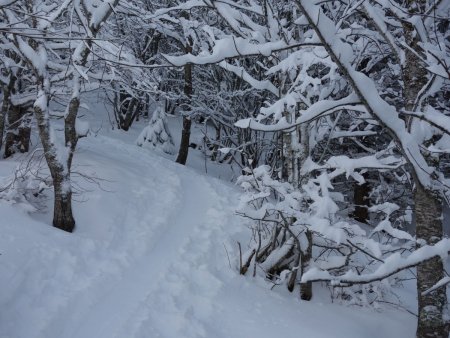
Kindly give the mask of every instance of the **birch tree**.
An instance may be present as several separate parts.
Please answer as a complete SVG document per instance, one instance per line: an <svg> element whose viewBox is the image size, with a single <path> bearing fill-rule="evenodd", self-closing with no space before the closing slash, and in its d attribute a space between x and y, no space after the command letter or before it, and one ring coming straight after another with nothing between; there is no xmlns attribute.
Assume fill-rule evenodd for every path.
<svg viewBox="0 0 450 338"><path fill-rule="evenodd" d="M53 180L54 196L54 206L53 225L58 228L70 232L75 228L75 222L72 211L72 195L70 175L73 158L78 140L87 132L76 119L80 105L81 82L88 80L90 76L94 79L101 79L100 75L88 67L89 57L96 37L101 27L111 14L118 1L101 2L81 1L71 1L44 3L31 1L13 1L1 9L10 27L8 38L34 75L34 84L36 88L36 97L33 108L45 157ZM69 95L67 106L63 115L64 127L64 138L61 143L52 121L50 104L54 95ZM73 84L68 88L63 85L67 81ZM37 17L34 13L41 13Z"/></svg>

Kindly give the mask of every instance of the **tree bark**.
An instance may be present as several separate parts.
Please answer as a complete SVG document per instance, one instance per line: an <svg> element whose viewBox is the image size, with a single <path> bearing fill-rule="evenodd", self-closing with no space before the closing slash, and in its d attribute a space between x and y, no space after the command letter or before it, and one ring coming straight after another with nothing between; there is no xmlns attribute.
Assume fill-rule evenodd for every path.
<svg viewBox="0 0 450 338"><path fill-rule="evenodd" d="M14 85L15 81L15 77L11 74L9 72L9 81L7 86L3 86L2 91L3 89L3 99L2 106L0 112L0 150L3 144L3 139L5 124L6 115L9 109L11 92L12 92Z"/></svg>
<svg viewBox="0 0 450 338"><path fill-rule="evenodd" d="M419 314L416 334L417 338L429 338L448 337L448 328L443 318L444 310L447 302L446 289L442 287L425 295L423 293L444 277L444 267L440 258L433 259L420 263L417 267L418 310ZM431 191L427 189L415 177L415 190L414 195L416 226L416 237L418 241L418 246L426 244L431 245L442 239L443 233L442 200ZM420 109L417 99L421 90L428 83L427 71L421 61L413 51L406 49L403 71L405 109L409 111ZM417 53L421 54L420 37L411 23L404 21L403 26L405 39L408 46ZM426 1L422 0L408 0L410 14L425 11ZM408 121L408 128L415 122L413 118Z"/></svg>
<svg viewBox="0 0 450 338"><path fill-rule="evenodd" d="M427 294L422 293L435 285L438 281L444 277L444 269L442 260L437 257L417 265L417 281L418 303L419 314L417 332L417 338L429 338L448 337L448 331L443 318L443 312L447 301L446 288L444 287L439 288ZM417 186L414 195L415 205L417 246L425 245L432 245L439 241L443 237L442 218L442 203L439 199L420 185L416 183Z"/></svg>
<svg viewBox="0 0 450 338"><path fill-rule="evenodd" d="M54 178L54 207L53 226L57 228L68 232L72 232L75 227L75 222L72 211L72 193L70 185L70 177L65 177L57 173Z"/></svg>
<svg viewBox="0 0 450 338"><path fill-rule="evenodd" d="M186 64L184 67L184 80L185 110L183 118L183 124L182 135L178 155L176 161L178 163L185 165L187 160L189 148L190 141L191 125L191 120L190 116L186 115L190 111L191 99L193 91L192 74L192 64ZM186 40L185 51L187 54L192 53L192 39L188 36ZM182 12L181 15L184 18L188 20L189 16L188 12Z"/></svg>
<svg viewBox="0 0 450 338"><path fill-rule="evenodd" d="M128 95L119 95L119 99L121 103L118 113L118 122L119 120L118 126L120 130L128 131L131 126L136 119L138 115L139 111L139 103L137 99ZM123 104L123 100L129 100L128 104L125 107Z"/></svg>
<svg viewBox="0 0 450 338"><path fill-rule="evenodd" d="M8 158L18 151L22 153L28 152L29 148L30 138L31 134L30 121L30 117L26 107L20 106L14 106L10 104L7 117L8 119L8 128L6 134L5 141L5 145L4 158Z"/></svg>
<svg viewBox="0 0 450 338"><path fill-rule="evenodd" d="M183 125L181 141L179 150L176 162L185 165L187 160L189 147L190 140L191 126L191 120L189 116L184 116L183 119Z"/></svg>
<svg viewBox="0 0 450 338"><path fill-rule="evenodd" d="M303 184L306 184L309 178L309 175L301 175L300 171L303 166L309 155L309 124L304 124L300 126L299 138L301 147L300 146L301 152L300 150L298 162L299 163L298 174L298 182L300 189ZM301 264L301 269L302 275L309 265L312 258L313 237L311 231L306 230L307 247L302 251ZM300 296L302 300L311 300L313 294L312 287L312 283L313 282L309 281L305 283L300 283ZM305 210L305 205L300 206L304 212Z"/></svg>
<svg viewBox="0 0 450 338"><path fill-rule="evenodd" d="M73 232L75 225L75 221L72 213L71 198L72 194L71 190L70 173L70 168L69 163L63 163L57 159L58 150L51 138L49 117L45 107L35 105L34 110L39 131L40 138L44 151L45 158L51 174L54 188L54 211L53 226L60 229L69 232ZM44 95L48 98L48 88L43 84L45 80L41 79L38 97Z"/></svg>
<svg viewBox="0 0 450 338"><path fill-rule="evenodd" d="M187 115L183 115L183 125L181 141L178 154L176 161L178 163L185 165L187 160L189 148L190 141L191 127L191 117ZM186 100L185 104L186 114L190 111L191 97L193 92L192 75L192 64L186 64L184 67L184 78L185 82L184 87L185 100ZM186 47L186 53L192 53L192 48L191 43L188 38L188 41Z"/></svg>
<svg viewBox="0 0 450 338"><path fill-rule="evenodd" d="M367 223L369 216L368 208L369 206L369 202L370 186L368 182L367 183L368 174L364 172L363 176L366 182L362 184L355 183L354 188L354 200L355 208L353 214L353 218L357 221L363 223Z"/></svg>
<svg viewBox="0 0 450 338"><path fill-rule="evenodd" d="M307 247L302 251L301 262L301 274L302 276L304 272L309 265L310 261L312 257L312 235L311 231L307 230L306 231L306 236L308 243ZM312 296L312 283L313 282L309 281L305 283L300 283L300 298L307 301L311 300Z"/></svg>

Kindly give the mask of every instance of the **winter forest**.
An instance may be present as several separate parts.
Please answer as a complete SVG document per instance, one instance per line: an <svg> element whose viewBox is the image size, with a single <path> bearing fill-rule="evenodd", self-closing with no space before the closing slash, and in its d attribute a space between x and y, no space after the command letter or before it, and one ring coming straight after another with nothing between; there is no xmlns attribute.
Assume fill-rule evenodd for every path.
<svg viewBox="0 0 450 338"><path fill-rule="evenodd" d="M85 338L184 337L235 338L302 337L306 338L449 337L450 319L447 290L450 275L450 0L0 0L0 338Z"/></svg>

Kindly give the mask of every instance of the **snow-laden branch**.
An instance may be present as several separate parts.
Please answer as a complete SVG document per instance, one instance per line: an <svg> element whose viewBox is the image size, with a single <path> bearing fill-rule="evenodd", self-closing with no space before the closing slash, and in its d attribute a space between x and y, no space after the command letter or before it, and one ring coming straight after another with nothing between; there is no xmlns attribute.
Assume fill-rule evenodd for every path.
<svg viewBox="0 0 450 338"><path fill-rule="evenodd" d="M450 277L448 276L447 276L443 278L437 283L433 286L427 290L423 292L422 291L422 295L426 295L441 287L445 286L450 283Z"/></svg>
<svg viewBox="0 0 450 338"><path fill-rule="evenodd" d="M317 102L304 111L300 111L300 117L298 117L294 123L288 123L285 118L281 118L276 124L268 125L259 122L251 118L241 120L235 123L236 126L243 129L247 128L260 131L272 132L286 130L304 123L307 123L313 120L332 113L346 109L348 110L366 112L365 108L354 94L352 94L340 100L322 100Z"/></svg>
<svg viewBox="0 0 450 338"><path fill-rule="evenodd" d="M425 112L419 112L401 111L402 114L415 117L428 123L432 126L438 129L447 134L450 134L450 117L440 113L431 107L428 107L428 110Z"/></svg>
<svg viewBox="0 0 450 338"><path fill-rule="evenodd" d="M344 155L330 157L324 164L320 165L314 162L309 158L306 160L301 170L303 175L315 170L328 169L339 169L346 174L346 177L352 176L353 172L357 169L369 169L390 170L395 169L404 164L404 162L399 157L393 156L387 156L379 158L375 155L364 156L359 158L350 158ZM364 183L364 178L363 180L359 183Z"/></svg>
<svg viewBox="0 0 450 338"><path fill-rule="evenodd" d="M273 94L277 97L279 97L279 90L273 83L268 80L260 81L254 78L242 67L235 66L225 61L219 62L219 66L228 71L230 71L248 83L254 88L260 90L267 90Z"/></svg>
<svg viewBox="0 0 450 338"><path fill-rule="evenodd" d="M17 1L18 0L0 0L0 8L5 7L11 5Z"/></svg>
<svg viewBox="0 0 450 338"><path fill-rule="evenodd" d="M319 46L320 42L296 43L289 44L281 40L263 43L255 43L249 39L237 38L231 36L222 39L216 40L212 50L211 54L202 53L198 55L187 54L178 56L171 56L166 54L162 54L167 61L169 63L175 66L183 66L187 64L200 64L198 65L214 64L218 63L226 59L231 58L255 56L261 55L265 56L269 56L275 52L291 49L303 47Z"/></svg>
<svg viewBox="0 0 450 338"><path fill-rule="evenodd" d="M338 276L331 275L328 271L324 271L317 268L312 268L303 275L301 280L302 282L313 281L328 281L335 285L340 285L344 284L348 285L357 284L365 284L385 279L403 270L414 267L423 262L431 259L435 257L440 257L443 259L447 257L450 250L450 239L446 238L438 242L434 245L429 245L423 246L406 257L402 257L400 253L393 254L384 260L384 262L372 273L359 275L352 271L348 271L344 275Z"/></svg>
<svg viewBox="0 0 450 338"><path fill-rule="evenodd" d="M305 0L297 0L297 4L305 16L332 59L337 64L341 71L346 77L356 94L369 113L383 124L401 149L405 157L414 169L414 173L421 184L430 188L436 188L431 181L431 177L434 176L434 169L428 165L421 153L419 144L417 139L406 130L404 121L399 118L397 110L381 98L372 79L362 73L355 70L352 64L352 58L353 52L351 46L336 38L334 23L323 13L317 1Z"/></svg>
<svg viewBox="0 0 450 338"><path fill-rule="evenodd" d="M377 29L380 34L390 46L392 50L396 55L399 60L403 63L404 59L404 52L397 45L395 39L389 31L385 21L387 21L382 10L373 6L369 2L365 1L363 5L365 10L367 14L374 22Z"/></svg>

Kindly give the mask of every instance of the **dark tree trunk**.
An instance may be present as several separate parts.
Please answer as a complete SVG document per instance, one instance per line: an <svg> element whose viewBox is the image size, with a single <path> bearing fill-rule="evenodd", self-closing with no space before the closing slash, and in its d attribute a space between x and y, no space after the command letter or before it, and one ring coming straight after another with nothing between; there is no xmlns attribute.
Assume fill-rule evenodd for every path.
<svg viewBox="0 0 450 338"><path fill-rule="evenodd" d="M189 148L190 141L191 127L191 117L187 115L183 116L183 124L182 135L178 155L176 161L178 163L185 165L187 160ZM186 115L190 111L191 97L193 92L192 73L192 65L187 63L184 67L184 78L185 82L184 86L185 102L185 113ZM191 41L188 41L186 48L186 53L192 53Z"/></svg>
<svg viewBox="0 0 450 338"><path fill-rule="evenodd" d="M370 186L367 180L368 176L367 173L364 173L363 176L365 180L365 184L354 184L354 200L355 208L353 213L353 217L357 222L367 223L369 214L368 212L369 202Z"/></svg>
<svg viewBox="0 0 450 338"><path fill-rule="evenodd" d="M301 264L301 274L302 276L304 272L308 266L312 257L312 235L311 231L307 230L306 235L308 243L307 247L302 251ZM307 301L311 300L312 296L312 282L309 281L305 283L300 283L300 296L302 300L307 300Z"/></svg>
<svg viewBox="0 0 450 338"><path fill-rule="evenodd" d="M184 116L183 119L183 125L181 141L179 150L176 162L185 165L187 160L189 147L190 140L191 126L191 120L189 116Z"/></svg>
<svg viewBox="0 0 450 338"><path fill-rule="evenodd" d="M64 177L60 177L58 174L54 181L54 207L53 226L57 228L68 232L72 232L75 227L75 222L72 211L72 192L70 188L66 189L64 182L70 182L70 178Z"/></svg>
<svg viewBox="0 0 450 338"><path fill-rule="evenodd" d="M139 111L139 103L137 99L135 98L131 98L128 96L129 101L127 105L122 105L120 108L118 113L119 115L118 119L119 123L118 128L124 130L124 131L128 131L132 124L135 120ZM124 100L123 95L119 95L120 100Z"/></svg>
<svg viewBox="0 0 450 338"><path fill-rule="evenodd" d="M6 116L9 109L10 103L10 99L11 93L13 90L15 82L15 77L10 74L9 73L10 78L7 86L3 86L2 91L3 89L3 99L2 106L0 112L0 150L3 144L3 139L5 124Z"/></svg>
<svg viewBox="0 0 450 338"><path fill-rule="evenodd" d="M18 151L22 153L28 152L29 148L30 139L31 131L30 123L31 117L28 112L26 107L9 105L8 117L8 128L6 133L5 142L5 147L4 158L8 158Z"/></svg>
<svg viewBox="0 0 450 338"><path fill-rule="evenodd" d="M8 105L6 97L6 92L4 92L2 107L0 111L0 150L3 144L3 140L5 121L5 117Z"/></svg>

